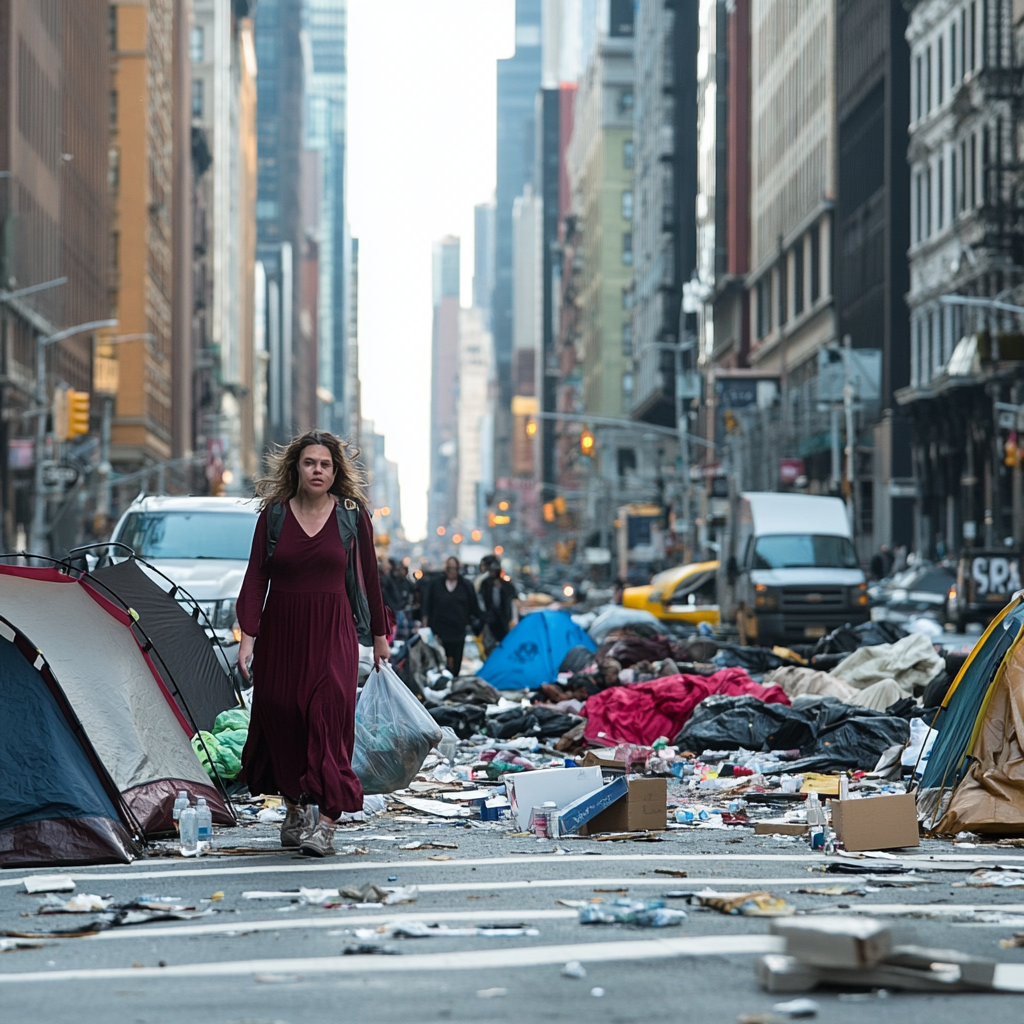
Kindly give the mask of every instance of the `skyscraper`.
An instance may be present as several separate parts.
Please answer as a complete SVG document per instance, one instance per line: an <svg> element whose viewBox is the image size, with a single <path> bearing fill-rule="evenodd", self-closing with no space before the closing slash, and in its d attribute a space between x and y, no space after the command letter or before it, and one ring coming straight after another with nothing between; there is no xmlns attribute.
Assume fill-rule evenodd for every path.
<svg viewBox="0 0 1024 1024"><path fill-rule="evenodd" d="M432 535L438 528L450 526L456 514L458 473L458 397L460 286L460 240L452 235L434 244L433 257L433 314L430 455L430 486L428 498L428 535Z"/></svg>
<svg viewBox="0 0 1024 1024"><path fill-rule="evenodd" d="M346 433L346 425L352 423L345 397L353 391L348 377L354 372L347 355L348 315L346 311L351 301L346 193L347 75L347 0L306 0L308 34L313 65L306 84L306 146L321 153L321 205L317 234L320 275L318 325L319 349L318 354L319 424L338 433Z"/></svg>
<svg viewBox="0 0 1024 1024"><path fill-rule="evenodd" d="M541 0L516 0L515 55L497 62L497 170L495 224L495 274L492 305L492 321L498 384L495 430L495 476L508 476L510 472L513 325L512 320L513 236L512 225L513 204L533 175L536 94L541 82Z"/></svg>

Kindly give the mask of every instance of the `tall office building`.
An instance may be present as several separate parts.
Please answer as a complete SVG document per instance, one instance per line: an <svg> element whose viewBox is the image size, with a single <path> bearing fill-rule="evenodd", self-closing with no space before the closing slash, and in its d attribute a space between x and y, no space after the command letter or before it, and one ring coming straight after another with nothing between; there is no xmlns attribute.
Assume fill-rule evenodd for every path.
<svg viewBox="0 0 1024 1024"><path fill-rule="evenodd" d="M495 243L494 239L495 225L495 208L493 202L474 206L474 270L472 286L472 305L483 312L485 329L490 329L494 277Z"/></svg>
<svg viewBox="0 0 1024 1024"><path fill-rule="evenodd" d="M491 388L493 381L493 359L491 335L485 328L483 311L475 307L459 311L459 366L457 443L458 447L457 496L456 518L465 535L482 528L486 521L483 498L487 482L485 474L491 453L484 453L484 444L490 433L488 426L492 411Z"/></svg>
<svg viewBox="0 0 1024 1024"><path fill-rule="evenodd" d="M511 433L513 318L513 231L512 227L513 205L533 176L536 94L541 82L541 0L516 0L515 55L497 63L497 172L495 222L495 272L492 305L492 321L498 384L495 424L495 472L497 477L508 477L511 470Z"/></svg>
<svg viewBox="0 0 1024 1024"><path fill-rule="evenodd" d="M312 64L306 85L306 146L320 154L321 196L319 222L316 233L319 250L318 379L320 400L318 419L323 427L345 434L351 422L346 405L346 395L351 395L353 368L348 357L348 306L351 301L346 191L347 95L347 0L306 0L308 33Z"/></svg>
<svg viewBox="0 0 1024 1024"><path fill-rule="evenodd" d="M35 420L24 416L34 404L35 338L72 325L108 317L107 281L110 262L107 177L108 127L111 117L107 3L91 0L62 4L12 0L0 7L0 166L7 174L0 179L0 213L4 242L0 257L0 288L12 292L67 276L67 283L0 302L0 330L5 341L0 352L0 402L5 412L0 424L0 539L7 550L26 545L32 510L32 457ZM47 347L46 362L48 388L64 383L83 391L91 390L92 336L82 334Z"/></svg>
<svg viewBox="0 0 1024 1024"><path fill-rule="evenodd" d="M257 234L257 259L263 267L256 280L265 290L258 295L258 304L264 311L266 414L264 437L267 443L284 442L302 425L297 422L295 396L297 349L301 336L299 289L303 237L301 160L304 140L303 0L262 0L256 5L255 36L257 64L257 121L258 167L256 212Z"/></svg>
<svg viewBox="0 0 1024 1024"><path fill-rule="evenodd" d="M458 402L460 290L460 239L448 236L434 244L432 273L433 281L433 312L430 453L430 487L428 497L428 537L434 536L438 528L449 529L456 515L458 475Z"/></svg>

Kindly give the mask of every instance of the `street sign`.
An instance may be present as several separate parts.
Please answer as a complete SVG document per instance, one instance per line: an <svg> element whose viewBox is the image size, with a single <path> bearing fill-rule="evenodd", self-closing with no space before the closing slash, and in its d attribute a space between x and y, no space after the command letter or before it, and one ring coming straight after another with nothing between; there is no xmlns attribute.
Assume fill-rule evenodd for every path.
<svg viewBox="0 0 1024 1024"><path fill-rule="evenodd" d="M78 481L79 475L78 469L72 465L59 463L53 460L47 460L42 463L42 478L44 487L55 488L63 486L72 486Z"/></svg>

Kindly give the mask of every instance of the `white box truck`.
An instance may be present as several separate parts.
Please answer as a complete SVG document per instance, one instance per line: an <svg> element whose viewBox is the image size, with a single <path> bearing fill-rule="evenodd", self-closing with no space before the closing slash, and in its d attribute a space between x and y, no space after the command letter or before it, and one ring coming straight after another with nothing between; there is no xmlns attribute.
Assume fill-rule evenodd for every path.
<svg viewBox="0 0 1024 1024"><path fill-rule="evenodd" d="M840 498L765 492L740 494L732 501L720 582L723 621L736 622L742 642L768 646L811 642L843 624L857 625L869 619L867 580L856 555L845 506Z"/></svg>

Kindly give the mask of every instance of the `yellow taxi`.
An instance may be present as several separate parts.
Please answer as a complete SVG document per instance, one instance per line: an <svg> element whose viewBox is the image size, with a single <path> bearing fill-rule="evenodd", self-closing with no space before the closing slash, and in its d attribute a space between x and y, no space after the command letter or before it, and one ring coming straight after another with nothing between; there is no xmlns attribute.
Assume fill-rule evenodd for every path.
<svg viewBox="0 0 1024 1024"><path fill-rule="evenodd" d="M694 623L707 622L716 626L719 622L719 609L717 595L717 576L719 565L718 560L689 564L669 569L655 575L648 586L625 588L621 604L626 607L649 611L660 620Z"/></svg>

